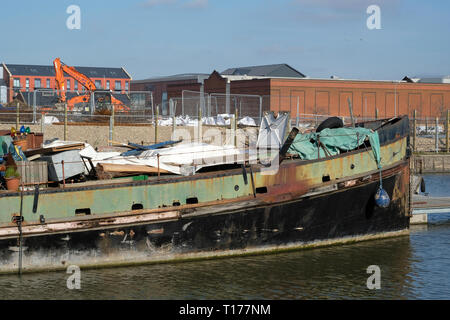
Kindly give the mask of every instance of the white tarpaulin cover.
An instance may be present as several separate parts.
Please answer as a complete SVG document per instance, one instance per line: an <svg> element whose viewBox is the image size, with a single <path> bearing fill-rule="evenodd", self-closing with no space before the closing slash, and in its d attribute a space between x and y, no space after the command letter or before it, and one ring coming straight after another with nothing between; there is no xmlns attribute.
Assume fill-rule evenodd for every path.
<svg viewBox="0 0 450 320"><path fill-rule="evenodd" d="M287 124L290 119L289 117L289 113L279 113L276 119L273 112L268 112L263 115L260 127L258 136L257 147L263 149L280 149L284 142L286 133Z"/></svg>
<svg viewBox="0 0 450 320"><path fill-rule="evenodd" d="M247 116L243 118L237 122L242 125L255 126L256 126L256 124L253 118Z"/></svg>
<svg viewBox="0 0 450 320"><path fill-rule="evenodd" d="M228 163L242 163L244 160L249 158L245 156L248 151L237 148L231 145L219 146L211 145L203 143L183 143L173 147L144 151L139 156L119 157L115 157L98 161L100 163L128 164L139 165L145 165L153 167L158 167L158 153L159 155L159 167L164 170L177 174L184 174L182 175L192 174L196 171L204 167Z"/></svg>
<svg viewBox="0 0 450 320"><path fill-rule="evenodd" d="M159 167L175 174L181 174L185 175L192 174L201 168L216 165L230 163L241 163L245 160L256 160L256 154L249 153L249 150L239 149L231 145L217 146L204 143L184 143L171 147L144 151L139 156L120 156L120 152L98 152L90 145L85 142L85 148L79 152L81 156L91 157L94 167L99 163L142 165L158 168L158 153L159 155ZM60 146L84 142L65 141L58 140L43 146L50 147Z"/></svg>
<svg viewBox="0 0 450 320"><path fill-rule="evenodd" d="M202 117L202 124L207 125L230 125L232 121L230 120L234 118L234 114L219 114L214 117ZM175 117L175 122L177 126L198 126L198 119L192 119L188 115L184 116L179 116ZM243 118L237 123L244 125L252 126L256 126L256 121L252 118L247 116ZM170 118L158 120L158 126L173 126L173 119L171 116Z"/></svg>
<svg viewBox="0 0 450 320"><path fill-rule="evenodd" d="M59 121L57 117L53 116L44 116L44 124L60 123L59 122Z"/></svg>

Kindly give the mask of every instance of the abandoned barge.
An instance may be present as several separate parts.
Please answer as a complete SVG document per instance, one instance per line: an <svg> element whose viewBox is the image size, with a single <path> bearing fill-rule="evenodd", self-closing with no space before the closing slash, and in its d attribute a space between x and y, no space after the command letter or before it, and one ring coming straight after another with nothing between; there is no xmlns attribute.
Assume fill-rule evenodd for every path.
<svg viewBox="0 0 450 320"><path fill-rule="evenodd" d="M336 154L318 155L317 159L308 160L281 149L279 166L275 174L267 174L262 163L226 167L222 166L185 176L167 174L138 181L123 179L90 181L40 189L37 196L35 191L0 191L0 272L16 272L19 266L22 270L63 269L72 264L85 267L169 261L261 252L400 235L408 233L410 216L409 171L409 124L407 116L396 118L357 123L356 127L368 129L378 134L380 164L374 158L374 148L367 139L357 148ZM381 184L391 200L387 206L377 206L375 196Z"/></svg>

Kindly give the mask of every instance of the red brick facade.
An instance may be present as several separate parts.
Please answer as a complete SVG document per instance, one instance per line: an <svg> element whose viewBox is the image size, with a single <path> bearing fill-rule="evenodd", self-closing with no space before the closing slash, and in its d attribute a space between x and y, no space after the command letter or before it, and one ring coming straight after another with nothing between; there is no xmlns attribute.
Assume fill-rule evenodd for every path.
<svg viewBox="0 0 450 320"><path fill-rule="evenodd" d="M374 117L377 108L379 117L391 117L395 115L407 115L411 116L416 109L418 117L433 117L442 116L450 107L450 84L436 83L418 83L375 81L327 80L301 79L297 80L281 79L271 79L270 83L271 103L271 109L275 111L280 110L288 110L295 115L298 101L300 113L309 114L328 114L344 116L349 116L348 97L352 101L353 114L358 117Z"/></svg>
<svg viewBox="0 0 450 320"><path fill-rule="evenodd" d="M32 92L36 89L56 89L56 81L54 76L35 76L15 74L11 74L5 66L3 68L3 78L5 81L7 88L7 96L8 102L12 101L14 97L14 91L20 88L20 92ZM120 92L123 93L130 91L130 83L131 79L117 78L95 78L91 77L90 79L95 82L97 87L108 90L108 81L109 83L109 89L115 91L116 86L116 82L120 83ZM67 86L67 80L71 85L66 87L68 91L84 91L85 89L82 85L78 83L75 89L75 80L69 76L65 76ZM20 86L17 85L19 81ZM14 81L14 80L16 81L16 86ZM39 84L39 79L40 81L40 87Z"/></svg>
<svg viewBox="0 0 450 320"><path fill-rule="evenodd" d="M412 83L401 81L370 81L348 80L318 79L308 79L267 78L263 79L240 80L230 81L230 94L248 94L266 96L270 96L270 104L269 108L274 111L290 111L294 118L299 104L299 114L315 114L349 116L348 97L352 103L354 117L374 117L377 108L379 117L391 117L395 115L412 115L415 109L418 117L433 117L442 116L450 107L450 84L438 83ZM204 82L204 93L226 93L226 79L215 71ZM200 91L200 84L174 85L168 84L167 89L169 97L181 97L183 90Z"/></svg>

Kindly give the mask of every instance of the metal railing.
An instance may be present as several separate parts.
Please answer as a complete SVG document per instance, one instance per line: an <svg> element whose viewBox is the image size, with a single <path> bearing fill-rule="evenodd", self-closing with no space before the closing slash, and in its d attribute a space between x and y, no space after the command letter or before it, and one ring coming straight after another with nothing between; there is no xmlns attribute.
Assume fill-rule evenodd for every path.
<svg viewBox="0 0 450 320"><path fill-rule="evenodd" d="M255 123L259 124L264 112L268 110L268 107L264 108L263 101L263 96L247 94L230 94L228 95L220 93L207 93L183 90L181 97L174 97L169 100L169 104L170 116L197 117L216 117L219 115L228 115L238 113L238 115L246 116L255 120Z"/></svg>
<svg viewBox="0 0 450 320"><path fill-rule="evenodd" d="M200 116L215 117L221 114L234 114L236 113L240 116L245 116L253 118L256 123L259 124L265 111L271 110L275 112L289 112L293 123L302 122L306 116L310 122L313 119L316 124L327 117L336 115L344 118L350 118L350 113L347 105L341 110L341 114L337 115L332 113L326 108L314 105L304 105L305 101L298 96L261 95L247 94L237 94L211 93L183 90L181 97L173 97L169 100L166 114L170 115L196 117ZM354 118L363 121L371 120L379 118L379 112L376 108L371 112L358 110L354 112Z"/></svg>
<svg viewBox="0 0 450 320"><path fill-rule="evenodd" d="M413 112L413 116L410 120L410 127L411 147L414 152L430 152L439 153L441 152L450 153L450 110L446 110L441 117L416 117L416 112Z"/></svg>
<svg viewBox="0 0 450 320"><path fill-rule="evenodd" d="M151 114L154 117L153 95L151 91L120 91L98 90L89 94L86 91L80 90L65 91L66 98L66 102L73 101L73 107L69 107L71 113L94 114L103 113L114 105L119 110L122 105L128 115L147 115ZM20 113L25 114L32 113L32 123L37 123L37 115L42 112L64 112L67 105L60 102L61 92L53 89L36 89L33 91L20 91L18 95L19 99L7 104L11 107L0 112L16 112L16 106L20 109ZM116 105L111 101L112 97L119 101ZM0 119L0 121L5 121L5 119Z"/></svg>
<svg viewBox="0 0 450 320"><path fill-rule="evenodd" d="M130 110L122 113L111 104L100 106L95 104L93 109L86 105L72 111L66 111L65 105L58 104L57 99L59 93L54 90L38 90L33 93L31 106L25 103L19 103L16 108L0 111L0 122L5 130L8 126L33 125L39 125L44 126L65 124L66 127L74 124L111 127L123 125L148 125L158 127L166 127L210 125L219 126L230 128L235 118L240 125L248 124L259 125L265 111L271 109L275 112L290 112L290 125L312 130L332 114L305 113L306 107L301 107L299 97L291 97L248 95L243 95L211 93L203 93L191 91L183 91L182 97L169 99L165 112L162 105L153 106L153 97L151 92L129 92ZM423 117L418 117L414 110L410 116L410 136L412 152L450 152L449 144L450 110L445 110L439 118ZM379 117L376 108L373 116L362 117L358 114L353 117L355 122L374 120ZM350 124L352 119L348 116L340 116L345 124ZM95 95L92 101L97 101Z"/></svg>

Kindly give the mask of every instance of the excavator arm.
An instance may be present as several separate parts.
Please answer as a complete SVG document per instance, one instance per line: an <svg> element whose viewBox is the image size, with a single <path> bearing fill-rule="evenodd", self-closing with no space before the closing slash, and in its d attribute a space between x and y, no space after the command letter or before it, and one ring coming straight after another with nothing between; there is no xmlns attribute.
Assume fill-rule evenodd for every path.
<svg viewBox="0 0 450 320"><path fill-rule="evenodd" d="M90 78L83 74L78 71L73 67L65 65L59 58L55 58L53 62L55 70L56 84L56 88L59 92L60 98L60 102L66 102L66 88L65 83L64 72L77 81L84 87L85 87L88 93L84 95L71 98L67 103L69 110L73 110L75 104L89 101L90 93L95 92L97 89L94 82ZM120 100L116 99L113 95L109 93L111 98L111 102L114 107L116 111L129 111L130 108L123 104Z"/></svg>
<svg viewBox="0 0 450 320"><path fill-rule="evenodd" d="M54 67L55 71L56 85L56 89L58 92L60 98L60 102L66 102L66 91L64 75L61 62L59 58L56 58L53 62Z"/></svg>
<svg viewBox="0 0 450 320"><path fill-rule="evenodd" d="M57 85L57 89L65 88L64 79L64 72L73 78L84 87L89 91L94 91L97 89L94 82L90 78L83 74L78 71L73 67L68 66L61 62L60 58L56 58L53 62L55 69L55 73Z"/></svg>

